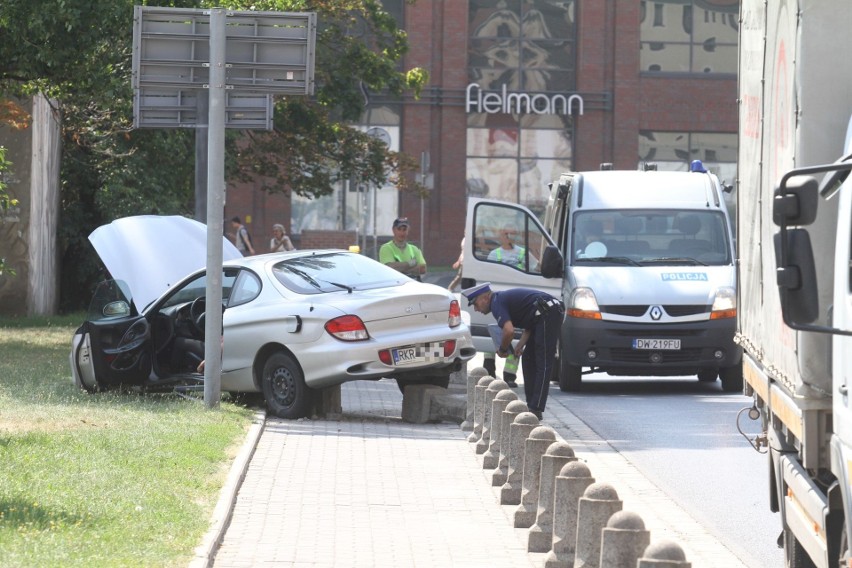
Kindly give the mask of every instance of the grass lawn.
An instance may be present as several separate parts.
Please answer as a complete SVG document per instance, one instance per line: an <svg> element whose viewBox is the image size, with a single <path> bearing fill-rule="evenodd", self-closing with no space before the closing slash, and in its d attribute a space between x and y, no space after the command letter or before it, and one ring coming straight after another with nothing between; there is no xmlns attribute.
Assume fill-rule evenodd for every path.
<svg viewBox="0 0 852 568"><path fill-rule="evenodd" d="M112 393L89 395L73 386L68 358L73 332L84 316L46 319L0 319L0 566L30 567L59 566L186 566L205 532L231 462L241 446L253 415L251 410L225 402L216 410L207 410L203 402L170 395L147 395Z"/></svg>

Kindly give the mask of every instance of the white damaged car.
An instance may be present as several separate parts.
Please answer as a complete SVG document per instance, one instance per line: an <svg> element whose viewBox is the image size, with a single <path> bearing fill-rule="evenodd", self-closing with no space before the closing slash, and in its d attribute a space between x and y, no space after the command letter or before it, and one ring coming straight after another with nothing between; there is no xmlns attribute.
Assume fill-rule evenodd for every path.
<svg viewBox="0 0 852 568"><path fill-rule="evenodd" d="M222 287L223 318L221 390L233 393L262 393L270 412L282 418L299 418L309 414L317 389L360 379L394 378L401 385L424 383L447 387L450 375L476 354L456 297L439 286L418 282L367 257L342 250L311 250L243 257L224 237ZM204 322L206 283L206 226L184 217L139 216L117 220L94 231L89 238L114 280L103 282L95 293L87 319L74 334L70 359L75 384L91 392L116 388L163 390L204 382L197 368L204 356Z"/></svg>

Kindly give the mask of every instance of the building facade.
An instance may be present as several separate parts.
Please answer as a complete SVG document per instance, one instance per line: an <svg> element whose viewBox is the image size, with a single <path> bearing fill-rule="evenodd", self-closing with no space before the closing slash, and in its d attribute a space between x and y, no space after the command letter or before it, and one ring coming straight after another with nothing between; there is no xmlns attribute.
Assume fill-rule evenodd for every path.
<svg viewBox="0 0 852 568"><path fill-rule="evenodd" d="M431 189L427 198L401 193L394 188L340 186L331 196L313 200L266 195L250 185L228 187L226 217L240 215L252 230L256 242L265 242L273 223L284 222L299 247L360 245L367 254L390 237L393 218L406 215L412 222L411 238L420 244L430 265L449 265L455 260L463 231L467 196L481 196L518 202L542 213L550 184L562 171L597 169L607 161L619 169L633 169L648 161L663 169L685 170L695 158L728 183L734 183L737 140L737 44L739 8L738 0L418 0L413 5L401 0L383 0L407 31L411 48L403 66L426 68L431 80L419 99L372 96L360 127L387 142L390 147L421 159L422 179Z"/></svg>

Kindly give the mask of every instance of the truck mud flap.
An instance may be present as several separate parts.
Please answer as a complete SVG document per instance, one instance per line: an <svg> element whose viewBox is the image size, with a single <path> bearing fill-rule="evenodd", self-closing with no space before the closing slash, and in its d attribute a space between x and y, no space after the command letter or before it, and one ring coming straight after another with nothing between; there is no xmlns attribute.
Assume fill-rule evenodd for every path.
<svg viewBox="0 0 852 568"><path fill-rule="evenodd" d="M789 528L817 566L828 566L827 530L826 525L829 508L827 499L816 485L812 483L810 477L798 462L783 454L779 459L785 488L783 500L784 518Z"/></svg>

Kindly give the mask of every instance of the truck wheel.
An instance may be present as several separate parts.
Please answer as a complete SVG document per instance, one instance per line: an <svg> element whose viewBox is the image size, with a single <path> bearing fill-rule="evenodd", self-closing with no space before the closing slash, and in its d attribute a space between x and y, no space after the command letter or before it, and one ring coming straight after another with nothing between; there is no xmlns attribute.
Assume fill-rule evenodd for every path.
<svg viewBox="0 0 852 568"><path fill-rule="evenodd" d="M559 387L562 392L576 392L580 390L582 379L582 367L568 364L567 362L562 362L560 366Z"/></svg>
<svg viewBox="0 0 852 568"><path fill-rule="evenodd" d="M698 381L701 382L711 382L715 381L718 375L717 371L714 369L705 369L697 373Z"/></svg>
<svg viewBox="0 0 852 568"><path fill-rule="evenodd" d="M285 419L298 419L306 416L310 410L313 400L314 391L306 385L302 371L296 362L289 356L282 352L275 352L264 363L261 379L263 392L269 411L276 416Z"/></svg>
<svg viewBox="0 0 852 568"><path fill-rule="evenodd" d="M743 388L743 381L742 364L720 369L719 374L724 392L742 392Z"/></svg>

